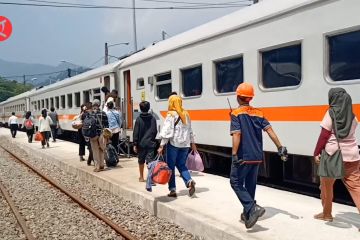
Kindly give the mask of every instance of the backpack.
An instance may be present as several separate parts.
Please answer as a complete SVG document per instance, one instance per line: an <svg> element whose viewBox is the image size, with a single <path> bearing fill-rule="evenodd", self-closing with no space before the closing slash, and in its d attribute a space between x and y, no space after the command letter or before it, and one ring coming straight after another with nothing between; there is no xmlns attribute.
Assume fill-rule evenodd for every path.
<svg viewBox="0 0 360 240"><path fill-rule="evenodd" d="M97 127L96 125L97 121L95 115L91 114L87 114L84 120L83 119L83 123L82 132L84 137L92 138L97 136Z"/></svg>
<svg viewBox="0 0 360 240"><path fill-rule="evenodd" d="M31 120L32 119L29 119L25 120L24 124L25 128L29 130L33 129L34 124L33 123Z"/></svg>
<svg viewBox="0 0 360 240"><path fill-rule="evenodd" d="M107 144L105 151L105 155L104 156L107 167L115 167L119 161L118 158L117 152L114 146L110 145L112 144Z"/></svg>

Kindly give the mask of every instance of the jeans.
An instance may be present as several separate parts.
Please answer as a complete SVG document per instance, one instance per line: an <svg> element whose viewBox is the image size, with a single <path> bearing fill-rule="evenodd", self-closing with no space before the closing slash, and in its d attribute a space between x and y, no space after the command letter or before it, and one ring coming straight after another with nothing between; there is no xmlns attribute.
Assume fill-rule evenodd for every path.
<svg viewBox="0 0 360 240"><path fill-rule="evenodd" d="M49 127L51 128L51 134L54 142L55 140L56 142L57 134L57 125L53 125Z"/></svg>
<svg viewBox="0 0 360 240"><path fill-rule="evenodd" d="M251 210L255 204L255 194L257 179L258 174L259 164L236 164L232 163L231 168L230 178L230 182L231 186L244 208L244 213L248 216Z"/></svg>
<svg viewBox="0 0 360 240"><path fill-rule="evenodd" d="M166 158L168 166L172 171L171 177L168 185L170 191L175 191L176 189L175 174L175 165L178 170L187 188L188 187L188 183L192 180L189 172L185 164L188 156L189 149L188 147L184 148L179 148L175 147L170 144L167 144L166 154Z"/></svg>

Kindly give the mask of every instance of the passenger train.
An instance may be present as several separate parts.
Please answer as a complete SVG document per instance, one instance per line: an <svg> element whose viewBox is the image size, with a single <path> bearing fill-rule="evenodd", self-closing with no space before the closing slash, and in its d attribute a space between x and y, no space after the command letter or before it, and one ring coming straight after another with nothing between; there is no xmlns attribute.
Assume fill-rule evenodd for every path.
<svg viewBox="0 0 360 240"><path fill-rule="evenodd" d="M235 92L236 86L243 81L251 83L256 86L254 99L251 104L261 109L277 133L283 145L287 146L290 156L289 162L282 163L276 155L276 147L264 136L265 160L260 175L266 178L286 182L312 186L317 185L316 168L311 158L320 130L319 125L328 107L328 90L333 87L344 87L352 97L356 115L360 120L360 20L359 16L360 0L266 0L235 12L158 43L114 63L87 72L39 89L30 91L11 98L0 104L0 121L5 123L13 110L20 118L27 109L39 117L41 109L54 106L59 115L61 128L68 131L75 131L71 127L72 118L80 112L80 104L97 98L104 102L104 94L99 90L103 86L118 90L120 98L118 103L124 116L126 132L131 141L134 121L139 112L138 104L144 99L151 103L151 110L158 120L159 129L167 111L167 99L170 92L175 91L183 97L183 104L190 114L197 144L204 154L206 168L217 169L230 165L230 157L231 138L229 134L229 111L228 98L233 109L237 107ZM356 136L360 139L359 130Z"/></svg>

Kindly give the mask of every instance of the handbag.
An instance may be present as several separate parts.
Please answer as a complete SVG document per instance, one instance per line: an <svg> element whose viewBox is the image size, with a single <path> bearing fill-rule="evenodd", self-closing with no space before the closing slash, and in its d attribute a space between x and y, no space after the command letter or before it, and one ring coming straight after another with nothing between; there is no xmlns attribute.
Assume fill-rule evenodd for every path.
<svg viewBox="0 0 360 240"><path fill-rule="evenodd" d="M202 172L204 169L204 167L202 159L198 151L194 151L192 150L188 155L187 161L186 162L186 166L189 170L198 171Z"/></svg>
<svg viewBox="0 0 360 240"><path fill-rule="evenodd" d="M56 131L57 131L56 134L57 135L62 135L63 133L63 131L59 126Z"/></svg>
<svg viewBox="0 0 360 240"><path fill-rule="evenodd" d="M37 131L39 132L36 132L34 139L36 141L43 141L44 139L43 134L42 136L41 132Z"/></svg>
<svg viewBox="0 0 360 240"><path fill-rule="evenodd" d="M163 184L167 184L170 180L172 172L170 168L169 168L167 164L164 160L162 156L158 155L157 155L155 159L155 161L159 161L156 164L152 173L152 180L154 183Z"/></svg>
<svg viewBox="0 0 360 240"><path fill-rule="evenodd" d="M343 179L345 175L345 171L344 167L342 154L341 149L339 144L339 140L337 134L337 128L335 114L334 115L334 134L336 138L338 149L331 155L329 155L323 148L320 158L320 163L318 169L318 175L321 177L325 177L337 179Z"/></svg>
<svg viewBox="0 0 360 240"><path fill-rule="evenodd" d="M83 123L81 119L81 115L79 115L75 117L72 122L72 128L77 129L81 129L83 127Z"/></svg>

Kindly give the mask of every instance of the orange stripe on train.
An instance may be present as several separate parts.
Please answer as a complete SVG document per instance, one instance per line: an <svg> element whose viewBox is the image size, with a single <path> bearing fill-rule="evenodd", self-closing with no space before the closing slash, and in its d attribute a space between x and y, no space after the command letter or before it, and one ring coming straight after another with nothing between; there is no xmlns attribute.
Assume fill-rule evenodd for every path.
<svg viewBox="0 0 360 240"><path fill-rule="evenodd" d="M316 106L295 106L277 107L273 107L259 108L263 113L265 117L270 121L298 122L319 122L323 120L324 115L328 108L328 105L320 105ZM230 113L229 109L207 109L203 110L188 110L192 121L229 121L230 119L229 113ZM359 121L360 119L360 104L353 104L353 110ZM161 115L165 118L168 111L160 111Z"/></svg>

